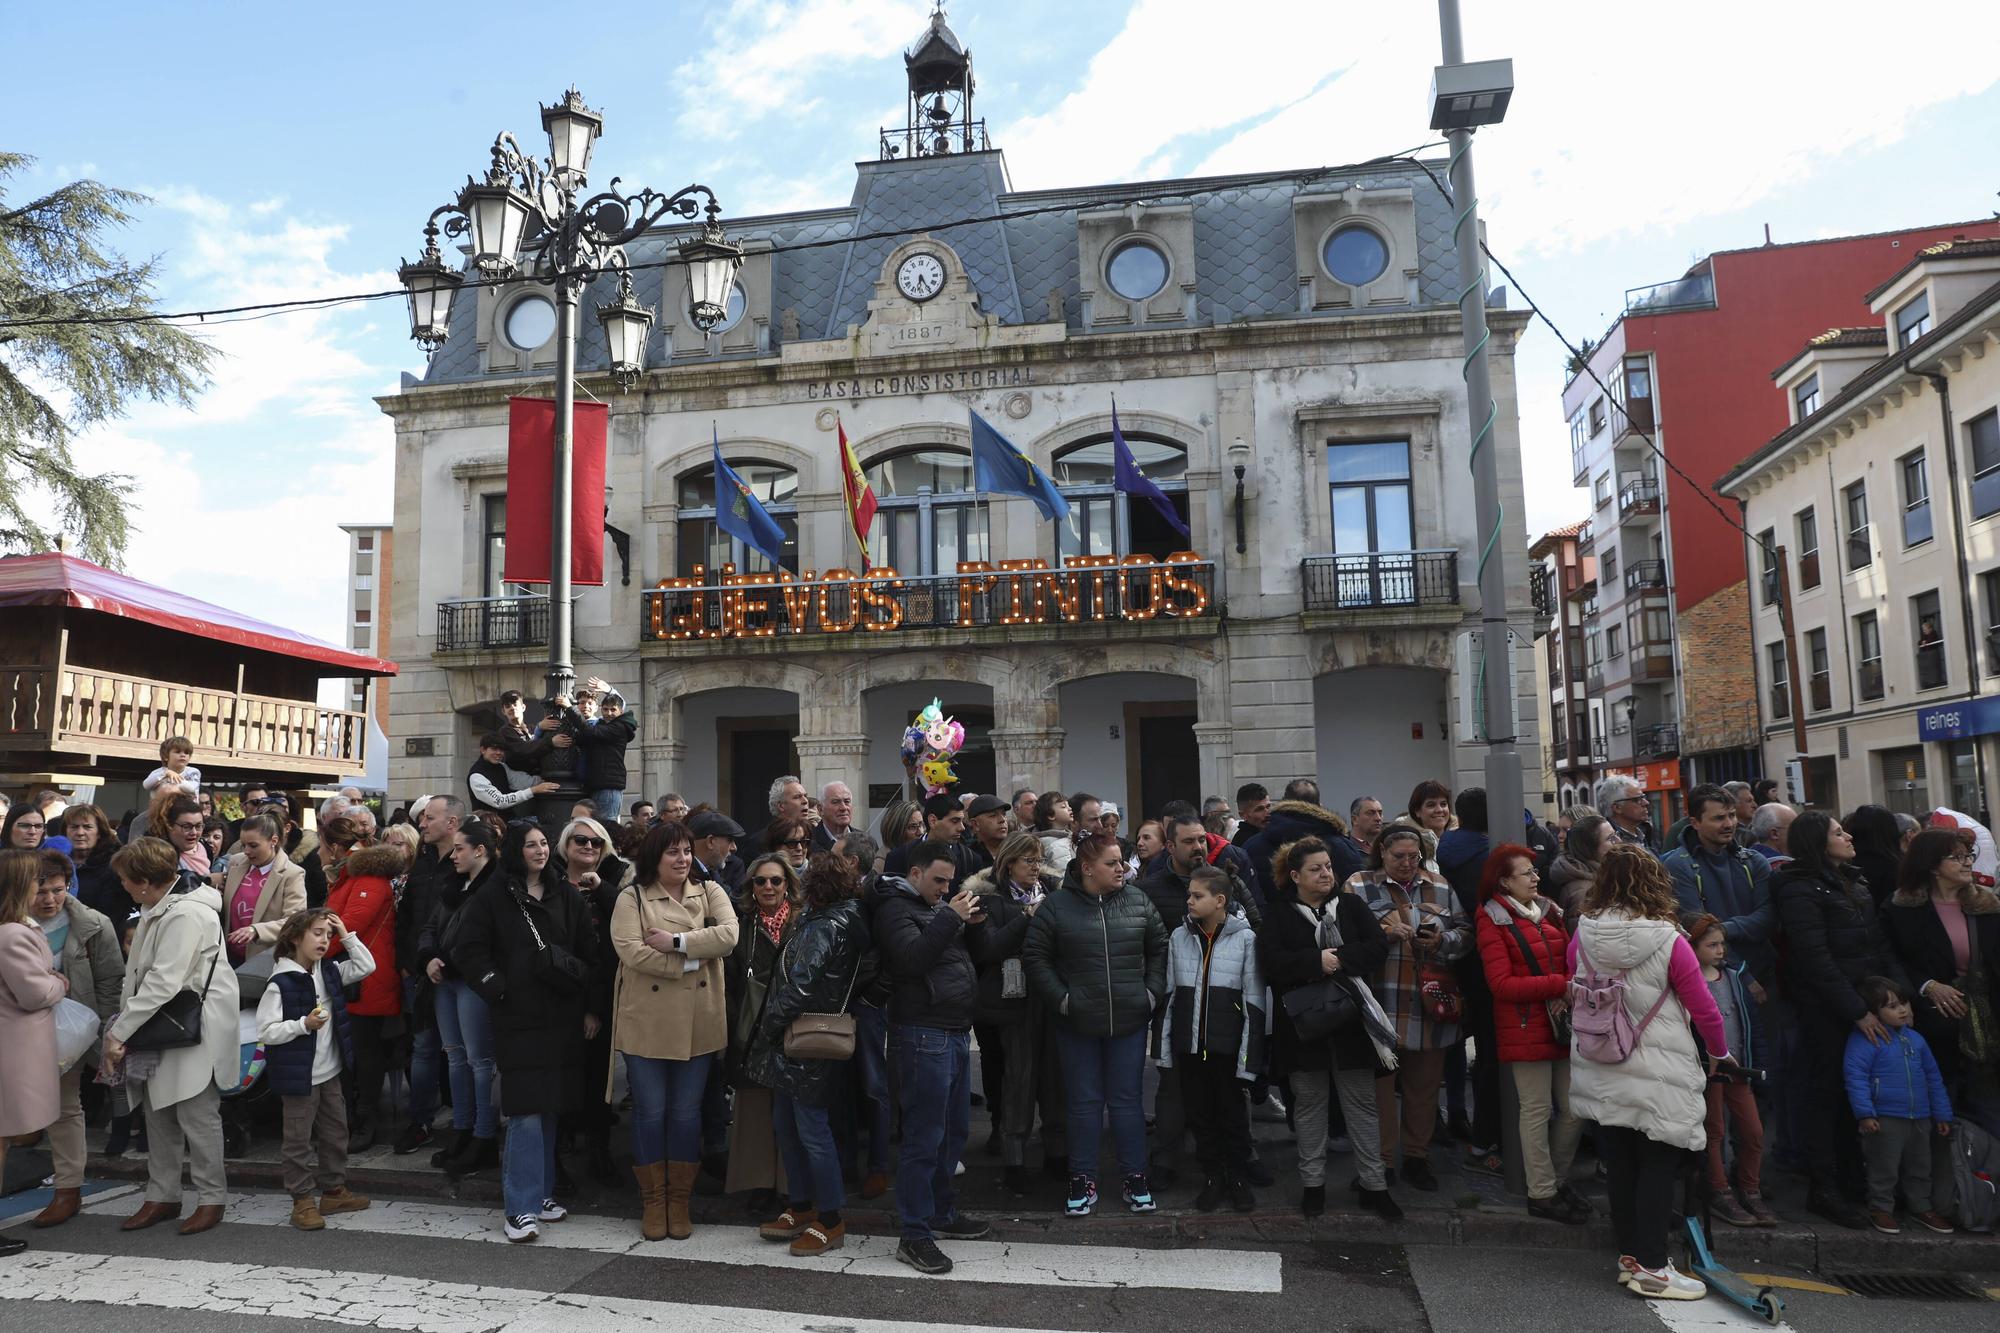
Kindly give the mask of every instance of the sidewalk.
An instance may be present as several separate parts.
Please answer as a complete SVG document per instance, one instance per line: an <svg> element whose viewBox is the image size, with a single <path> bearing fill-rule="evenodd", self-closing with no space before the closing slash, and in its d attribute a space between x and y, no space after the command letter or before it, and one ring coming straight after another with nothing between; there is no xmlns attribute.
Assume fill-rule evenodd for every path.
<svg viewBox="0 0 2000 1333"><path fill-rule="evenodd" d="M1312 1222L1301 1216L1291 1131L1284 1123L1254 1123L1260 1158L1278 1181L1257 1191L1258 1207L1250 1213L1196 1212L1191 1205L1200 1183L1190 1160L1173 1186L1156 1185L1157 1213L1133 1216L1117 1203L1115 1182L1094 1217L1070 1220L1061 1213L1064 1185L1031 1164L1030 1194L1020 1198L1003 1188L999 1158L982 1152L990 1124L984 1106L975 1106L960 1198L962 1208L993 1220L999 1239L1186 1245L1211 1239L1237 1245L1305 1241L1528 1248L1603 1253L1615 1250L1593 1157L1580 1157L1573 1182L1600 1210L1595 1223L1571 1227L1527 1215L1523 1198L1508 1195L1502 1179L1464 1169L1462 1146L1440 1138L1431 1158L1440 1188L1427 1193L1398 1182L1392 1191L1407 1218L1393 1225L1353 1207L1351 1159L1338 1155L1327 1162L1327 1213ZM1770 1172L1765 1184L1782 1222L1771 1229L1715 1226L1714 1247L1735 1266L1782 1265L1818 1270L1952 1269L1989 1266L2000 1257L2000 1237L1963 1234L1940 1236L1913 1226L1894 1238L1836 1227L1804 1212L1804 1178ZM413 1155L395 1156L389 1145L397 1125L375 1146L349 1158L352 1188L367 1194L499 1203L499 1172L490 1170L453 1182L429 1161L446 1137ZM276 1132L260 1132L228 1166L232 1186L282 1189ZM568 1202L581 1210L637 1214L637 1197L628 1179L608 1189L588 1179L580 1153L563 1157L578 1189ZM747 1195L698 1194L692 1205L696 1222L740 1224L752 1217ZM850 1196L848 1225L863 1232L892 1232L898 1227L891 1194L869 1202ZM102 1158L103 1128L91 1129L91 1178L144 1179L146 1161L130 1151L117 1161ZM628 1129L613 1128L613 1150L623 1172L629 1162Z"/></svg>

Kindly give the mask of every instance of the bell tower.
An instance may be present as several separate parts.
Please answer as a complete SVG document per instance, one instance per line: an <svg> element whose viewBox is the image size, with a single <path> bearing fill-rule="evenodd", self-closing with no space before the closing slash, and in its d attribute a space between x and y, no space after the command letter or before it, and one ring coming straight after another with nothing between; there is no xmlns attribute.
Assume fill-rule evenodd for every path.
<svg viewBox="0 0 2000 1333"><path fill-rule="evenodd" d="M972 117L974 82L971 54L948 24L941 4L937 6L924 33L904 53L907 83L906 126L881 130L881 159L940 156L988 149L985 123Z"/></svg>

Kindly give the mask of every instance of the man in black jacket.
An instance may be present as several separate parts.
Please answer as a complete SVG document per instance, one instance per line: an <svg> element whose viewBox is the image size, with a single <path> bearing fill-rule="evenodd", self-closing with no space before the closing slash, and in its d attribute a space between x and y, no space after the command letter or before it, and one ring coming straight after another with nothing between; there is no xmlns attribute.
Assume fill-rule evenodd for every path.
<svg viewBox="0 0 2000 1333"><path fill-rule="evenodd" d="M420 955L419 936L437 901L441 885L455 877L448 858L453 839L467 813L463 801L444 794L413 803L412 818L422 840L406 878L402 901L398 904L395 940L396 963L403 975L404 1009L412 1040L406 1124L393 1147L396 1155L411 1155L432 1141L431 1121L438 1103L442 1048L430 1001L431 989Z"/></svg>
<svg viewBox="0 0 2000 1333"><path fill-rule="evenodd" d="M636 719L626 708L624 699L615 691L603 687L595 720L579 732L579 742L584 752L584 770L599 820L607 825L616 823L622 813L624 790L627 783L626 750L636 736ZM598 678L592 678L590 685L603 686Z"/></svg>
<svg viewBox="0 0 2000 1333"><path fill-rule="evenodd" d="M970 1102L970 1032L977 1001L977 973L969 945L983 946L983 915L976 894L952 887L956 865L951 844L927 838L908 852L909 879L883 877L872 923L874 943L890 980L889 1037L898 1076L903 1135L895 1188L902 1235L896 1258L926 1274L949 1273L953 1264L938 1248L935 1238L979 1239L990 1233L990 1224L962 1216L955 1204L954 1173L967 1145Z"/></svg>

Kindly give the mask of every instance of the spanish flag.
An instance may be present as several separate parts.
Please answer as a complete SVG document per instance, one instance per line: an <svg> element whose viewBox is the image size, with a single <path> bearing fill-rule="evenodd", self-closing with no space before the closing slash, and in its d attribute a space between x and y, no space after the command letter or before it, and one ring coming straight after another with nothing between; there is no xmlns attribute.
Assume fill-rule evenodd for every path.
<svg viewBox="0 0 2000 1333"><path fill-rule="evenodd" d="M869 567L868 536L877 508L877 501L845 434L844 424L836 417L843 481L844 498L850 517L851 528L859 546L864 570Z"/></svg>

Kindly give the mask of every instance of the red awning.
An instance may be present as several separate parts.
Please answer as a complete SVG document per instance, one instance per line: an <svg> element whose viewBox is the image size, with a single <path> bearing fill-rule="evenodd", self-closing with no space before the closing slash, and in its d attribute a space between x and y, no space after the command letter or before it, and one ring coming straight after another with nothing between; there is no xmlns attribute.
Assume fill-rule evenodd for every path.
<svg viewBox="0 0 2000 1333"><path fill-rule="evenodd" d="M63 554L52 553L0 559L0 607L35 606L65 606L133 619L192 635L339 668L327 675L360 676L390 676L398 673L397 664L339 647Z"/></svg>

